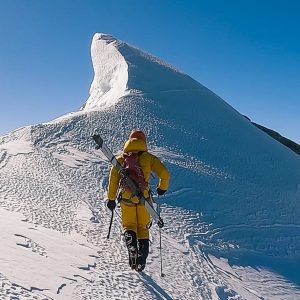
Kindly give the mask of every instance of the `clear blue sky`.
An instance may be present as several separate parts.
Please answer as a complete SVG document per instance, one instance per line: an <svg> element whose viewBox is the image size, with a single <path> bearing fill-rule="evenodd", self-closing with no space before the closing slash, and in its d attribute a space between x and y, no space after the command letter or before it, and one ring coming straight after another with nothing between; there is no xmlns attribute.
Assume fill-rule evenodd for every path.
<svg viewBox="0 0 300 300"><path fill-rule="evenodd" d="M199 1L155 0L121 0L117 1L85 0L0 0L0 134L4 134L18 127L47 121L71 111L75 111L85 102L93 75L90 54L90 46L92 37L95 32L105 32L155 55L183 71L216 93L240 112L248 116L254 121L273 129L286 136L300 143L300 1L282 0Z"/></svg>

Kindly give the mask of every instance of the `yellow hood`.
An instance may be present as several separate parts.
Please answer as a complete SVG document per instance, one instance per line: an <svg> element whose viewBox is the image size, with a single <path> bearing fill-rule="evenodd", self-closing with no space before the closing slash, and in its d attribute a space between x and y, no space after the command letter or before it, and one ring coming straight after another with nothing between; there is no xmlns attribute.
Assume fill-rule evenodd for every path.
<svg viewBox="0 0 300 300"><path fill-rule="evenodd" d="M141 139L132 138L125 142L123 151L126 153L132 152L147 151L148 151L148 149L145 141L141 140Z"/></svg>

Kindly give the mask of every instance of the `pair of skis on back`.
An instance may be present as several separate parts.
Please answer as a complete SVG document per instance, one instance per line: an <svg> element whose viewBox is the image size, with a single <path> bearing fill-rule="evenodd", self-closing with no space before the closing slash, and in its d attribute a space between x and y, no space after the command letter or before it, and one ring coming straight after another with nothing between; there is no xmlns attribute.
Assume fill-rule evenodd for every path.
<svg viewBox="0 0 300 300"><path fill-rule="evenodd" d="M137 185L128 175L126 171L123 167L118 161L117 159L112 152L107 146L104 142L101 136L95 133L92 137L96 144L97 144L96 149L100 149L102 152L107 158L111 164L115 167L122 178L130 188L133 192L133 194L137 196L140 200L140 203L144 205L146 209L158 226L160 228L164 227L164 222L160 216L154 208L143 195L142 191L140 191Z"/></svg>

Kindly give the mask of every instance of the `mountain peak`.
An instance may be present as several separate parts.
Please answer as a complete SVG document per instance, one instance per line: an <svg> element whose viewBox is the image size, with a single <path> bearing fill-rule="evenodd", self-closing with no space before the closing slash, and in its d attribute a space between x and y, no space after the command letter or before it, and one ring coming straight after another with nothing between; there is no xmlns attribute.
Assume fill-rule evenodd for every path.
<svg viewBox="0 0 300 300"><path fill-rule="evenodd" d="M126 95L128 78L128 66L122 54L119 52L118 48L122 43L110 35L102 33L96 33L93 38L91 48L91 54L95 76L90 89L90 96L82 108L84 110L89 110L97 108L104 108L112 105L116 103L118 99L125 95Z"/></svg>
<svg viewBox="0 0 300 300"><path fill-rule="evenodd" d="M115 43L115 45L125 44L121 41L109 34L105 33L95 33L93 37L92 42L93 43L97 41L104 41L106 44Z"/></svg>
<svg viewBox="0 0 300 300"><path fill-rule="evenodd" d="M108 34L102 33L96 33L93 38L91 48L92 61L95 74L90 90L90 96L82 108L84 110L102 109L113 105L120 101L121 98L129 94L149 94L174 91L199 90L203 89L202 85L191 78L158 58L128 44L119 40Z"/></svg>
<svg viewBox="0 0 300 300"><path fill-rule="evenodd" d="M91 94L82 111L68 114L49 122L22 128L0 138L0 206L11 212L0 209L1 233L0 262L1 300L13 294L18 298L61 299L92 298L129 299L206 299L300 299L300 232L300 161L297 155L261 131L218 96L188 76L167 65L159 59L106 34L99 33L94 36L91 49L95 76L91 88ZM112 223L112 238L107 242L107 231L111 216L105 205L110 164L101 152L95 150L90 136L98 132L114 153L119 153L132 128L139 128L146 133L149 152L163 160L171 175L171 184L166 195L160 198L160 210L166 225L161 233L154 225L151 232L152 245L145 273L135 275L129 267L125 244L122 242L121 213L119 205ZM163 245L163 266L166 277L160 278L158 270L162 266L161 245ZM150 187L156 188L157 180L151 176Z"/></svg>

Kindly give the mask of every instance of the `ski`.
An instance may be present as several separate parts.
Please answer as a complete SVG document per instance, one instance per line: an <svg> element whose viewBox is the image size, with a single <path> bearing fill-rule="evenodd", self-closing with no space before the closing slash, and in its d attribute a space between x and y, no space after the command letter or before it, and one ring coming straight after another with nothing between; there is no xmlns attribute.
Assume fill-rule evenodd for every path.
<svg viewBox="0 0 300 300"><path fill-rule="evenodd" d="M140 203L143 204L151 216L160 228L164 227L164 223L162 219L157 212L153 207L147 200L143 195L136 185L136 183L129 177L124 169L110 149L107 146L104 142L101 136L95 133L92 137L96 144L97 144L96 149L100 149L104 155L105 155L111 164L116 168L118 172L121 176L126 182L126 183L134 193L140 200Z"/></svg>

